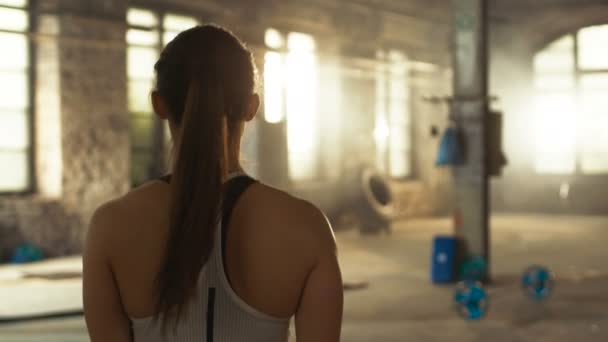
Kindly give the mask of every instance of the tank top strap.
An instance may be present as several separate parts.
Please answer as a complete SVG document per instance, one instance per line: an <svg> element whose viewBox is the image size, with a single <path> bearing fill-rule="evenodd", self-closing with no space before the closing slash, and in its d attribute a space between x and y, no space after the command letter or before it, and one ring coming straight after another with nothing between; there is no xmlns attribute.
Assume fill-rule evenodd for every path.
<svg viewBox="0 0 608 342"><path fill-rule="evenodd" d="M224 182L221 224L220 229L221 257L223 262L225 263L225 250L228 227L233 210L243 193L253 184L257 182L256 180L252 178L242 171L237 171L229 174ZM171 174L166 175L161 177L158 179L168 184L171 182Z"/></svg>
<svg viewBox="0 0 608 342"><path fill-rule="evenodd" d="M228 178L224 186L224 193L222 207L222 217L220 230L221 238L221 256L224 266L225 264L225 251L228 228L233 210L236 205L243 194L250 186L257 182L257 181L244 173L240 173Z"/></svg>

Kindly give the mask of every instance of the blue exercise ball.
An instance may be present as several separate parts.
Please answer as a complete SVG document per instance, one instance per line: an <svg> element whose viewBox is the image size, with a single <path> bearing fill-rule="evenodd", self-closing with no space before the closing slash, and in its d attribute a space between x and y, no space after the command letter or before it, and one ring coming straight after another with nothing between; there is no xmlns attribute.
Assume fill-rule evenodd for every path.
<svg viewBox="0 0 608 342"><path fill-rule="evenodd" d="M457 311L462 317L468 320L478 320L486 316L489 306L489 297L485 290L480 282L472 281L465 281L458 284L454 294L454 300Z"/></svg>
<svg viewBox="0 0 608 342"><path fill-rule="evenodd" d="M521 279L522 287L528 296L536 300L543 300L550 296L554 287L554 277L551 271L547 267L536 265L534 265L527 268L524 272Z"/></svg>

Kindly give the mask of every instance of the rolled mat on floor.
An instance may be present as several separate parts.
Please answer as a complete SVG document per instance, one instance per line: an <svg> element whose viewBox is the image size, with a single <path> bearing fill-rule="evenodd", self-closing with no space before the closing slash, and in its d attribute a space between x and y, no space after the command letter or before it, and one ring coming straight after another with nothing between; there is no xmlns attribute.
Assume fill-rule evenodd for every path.
<svg viewBox="0 0 608 342"><path fill-rule="evenodd" d="M0 323L12 323L31 320L81 315L83 310L82 295L82 260L80 256L66 258L48 259L41 262L18 264L11 264L0 266Z"/></svg>

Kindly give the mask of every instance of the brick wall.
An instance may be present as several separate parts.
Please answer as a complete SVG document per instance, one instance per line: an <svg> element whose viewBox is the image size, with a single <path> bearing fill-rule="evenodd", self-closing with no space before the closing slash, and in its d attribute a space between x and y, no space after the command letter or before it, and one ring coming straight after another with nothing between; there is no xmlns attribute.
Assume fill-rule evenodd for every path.
<svg viewBox="0 0 608 342"><path fill-rule="evenodd" d="M66 15L61 17L61 32L62 38L60 60L62 118L63 158L63 201L68 205L79 208L85 217L90 216L96 206L102 201L122 193L129 188L129 131L127 111L126 66L126 56L124 44L125 30L124 25L117 20Z"/></svg>
<svg viewBox="0 0 608 342"><path fill-rule="evenodd" d="M129 136L126 109L125 33L124 6L116 1L96 1L104 7L97 8L90 2L72 2L38 1L40 14L37 18L35 41L36 74L35 91L36 182L38 186L32 194L7 197L0 197L0 257L4 259L19 242L30 241L42 247L49 256L76 253L80 251L88 220L95 208L100 204L127 191L129 186ZM53 171L60 169L61 173L57 175Z"/></svg>

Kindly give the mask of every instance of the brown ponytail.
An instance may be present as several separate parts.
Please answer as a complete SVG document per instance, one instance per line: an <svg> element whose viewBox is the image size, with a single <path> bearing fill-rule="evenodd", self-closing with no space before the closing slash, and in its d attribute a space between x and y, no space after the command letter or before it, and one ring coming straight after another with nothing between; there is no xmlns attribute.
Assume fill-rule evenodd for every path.
<svg viewBox="0 0 608 342"><path fill-rule="evenodd" d="M164 328L169 323L176 323L183 311L188 300L195 294L197 281L200 272L208 260L213 248L216 228L219 221L222 196L222 182L228 170L225 151L236 148L230 144L236 132L237 123L242 121L247 101L253 90L255 71L251 54L235 36L220 27L207 25L197 27L181 33L165 49L155 67L157 74L157 90L169 107L172 121L180 131L176 143L172 179L172 197L170 219L170 229L163 262L157 278L158 286L157 318L162 316ZM225 121L227 125L227 136L223 126Z"/></svg>

